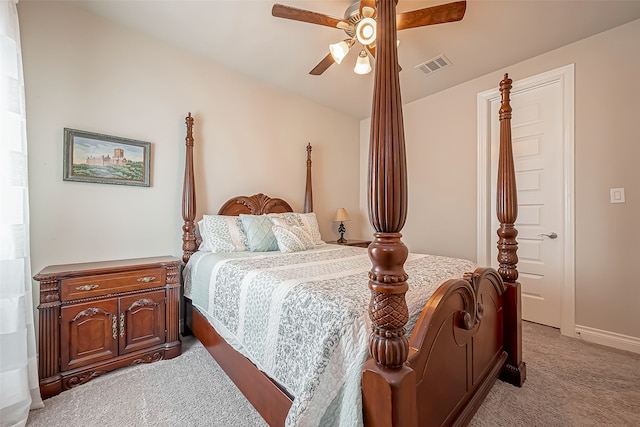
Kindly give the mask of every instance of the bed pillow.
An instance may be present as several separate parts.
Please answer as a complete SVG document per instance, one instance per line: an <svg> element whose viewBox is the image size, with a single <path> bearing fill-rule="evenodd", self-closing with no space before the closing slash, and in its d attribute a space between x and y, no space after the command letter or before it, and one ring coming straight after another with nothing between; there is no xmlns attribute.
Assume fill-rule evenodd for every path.
<svg viewBox="0 0 640 427"><path fill-rule="evenodd" d="M323 245L326 243L322 240L316 215L313 211L310 213L285 213L281 214L283 218L289 222L295 223L292 225L297 225L301 227L311 236L313 241L315 245Z"/></svg>
<svg viewBox="0 0 640 427"><path fill-rule="evenodd" d="M236 216L212 215L204 215L201 221L197 222L202 242L199 247L200 251L221 252L237 252L246 251L248 246L247 238L239 218Z"/></svg>
<svg viewBox="0 0 640 427"><path fill-rule="evenodd" d="M275 214L270 214L266 215L271 219L273 225L276 225L284 227L296 226L300 226L300 223L294 218L290 217L286 217L280 213Z"/></svg>
<svg viewBox="0 0 640 427"><path fill-rule="evenodd" d="M240 220L245 233L247 237L249 251L256 252L265 252L278 250L278 245L274 234L272 230L273 224L270 218L265 215L254 215L240 214Z"/></svg>
<svg viewBox="0 0 640 427"><path fill-rule="evenodd" d="M297 252L312 249L315 247L312 237L301 227L297 226L287 226L273 225L272 230L275 236L279 250L283 253Z"/></svg>

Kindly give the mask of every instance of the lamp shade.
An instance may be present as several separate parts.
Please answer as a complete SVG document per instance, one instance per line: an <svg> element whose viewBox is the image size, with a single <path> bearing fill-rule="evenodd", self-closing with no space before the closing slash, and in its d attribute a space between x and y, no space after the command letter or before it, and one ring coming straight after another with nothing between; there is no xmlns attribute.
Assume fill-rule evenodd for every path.
<svg viewBox="0 0 640 427"><path fill-rule="evenodd" d="M365 50L363 49L360 53L357 60L356 64L354 68L354 72L357 74L368 74L371 70L371 68L368 56Z"/></svg>
<svg viewBox="0 0 640 427"><path fill-rule="evenodd" d="M340 42L332 44L328 47L332 56L336 63L340 64L349 51L351 46L345 41L340 41Z"/></svg>
<svg viewBox="0 0 640 427"><path fill-rule="evenodd" d="M350 218L347 212L344 208L338 208L335 215L334 222L350 221Z"/></svg>

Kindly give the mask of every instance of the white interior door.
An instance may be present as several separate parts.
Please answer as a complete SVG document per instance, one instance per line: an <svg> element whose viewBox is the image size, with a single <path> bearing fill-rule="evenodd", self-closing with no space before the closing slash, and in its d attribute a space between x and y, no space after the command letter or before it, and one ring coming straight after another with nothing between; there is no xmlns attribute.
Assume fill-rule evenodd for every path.
<svg viewBox="0 0 640 427"><path fill-rule="evenodd" d="M522 286L522 305L523 319L558 327L563 335L573 336L575 331L575 243L574 220L575 211L574 186L574 65L570 64L538 75L514 81L510 96L513 109L512 129L518 197L519 214L516 223L518 230L519 281ZM498 226L495 212L496 172L499 136L498 109L501 96L499 89L495 88L478 94L478 214L477 259L479 264L497 267L496 231Z"/></svg>
<svg viewBox="0 0 640 427"><path fill-rule="evenodd" d="M556 81L511 94L512 116L512 137L518 199L518 217L515 225L518 230L518 259L519 281L522 286L522 319L560 328L563 279L563 162L563 93L560 82ZM500 99L491 101L491 183L492 229L497 231L498 223L495 213L496 181L499 144L499 127L498 112L500 108ZM497 249L494 244L490 256L496 266Z"/></svg>

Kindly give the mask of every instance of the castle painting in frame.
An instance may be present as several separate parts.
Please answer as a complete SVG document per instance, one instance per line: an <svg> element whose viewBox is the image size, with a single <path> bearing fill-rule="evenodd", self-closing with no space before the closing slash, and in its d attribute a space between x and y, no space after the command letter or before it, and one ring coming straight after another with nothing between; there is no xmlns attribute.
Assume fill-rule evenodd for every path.
<svg viewBox="0 0 640 427"><path fill-rule="evenodd" d="M150 187L150 143L78 130L64 128L64 141L63 180L69 181Z"/></svg>

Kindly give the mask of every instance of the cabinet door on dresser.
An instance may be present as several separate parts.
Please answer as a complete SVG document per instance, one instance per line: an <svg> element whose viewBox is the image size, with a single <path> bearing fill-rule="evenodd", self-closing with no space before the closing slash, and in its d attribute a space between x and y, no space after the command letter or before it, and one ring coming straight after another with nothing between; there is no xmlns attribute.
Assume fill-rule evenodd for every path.
<svg viewBox="0 0 640 427"><path fill-rule="evenodd" d="M165 290L157 291L123 297L120 300L120 316L119 320L120 340L120 354L126 353L165 343Z"/></svg>
<svg viewBox="0 0 640 427"><path fill-rule="evenodd" d="M60 355L61 369L68 370L108 359L118 355L118 298L71 305L61 309L61 317L60 334L62 346Z"/></svg>

